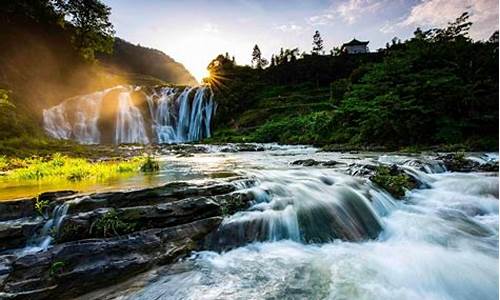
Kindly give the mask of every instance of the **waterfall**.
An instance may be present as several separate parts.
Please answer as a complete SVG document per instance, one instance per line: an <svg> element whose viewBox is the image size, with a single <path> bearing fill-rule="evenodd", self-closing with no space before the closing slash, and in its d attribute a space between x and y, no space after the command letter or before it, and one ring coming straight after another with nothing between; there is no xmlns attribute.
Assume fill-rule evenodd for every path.
<svg viewBox="0 0 500 300"><path fill-rule="evenodd" d="M79 97L71 98L60 104L49 109L43 111L43 117L44 127L47 133L52 136L59 139L74 139L83 144L95 144L100 142L100 134L97 123L99 118L101 103L103 97L108 93L117 88L113 88Z"/></svg>
<svg viewBox="0 0 500 300"><path fill-rule="evenodd" d="M156 87L151 91L144 88L129 86L119 86L109 89L68 99L58 105L43 111L43 124L48 135L58 139L72 139L83 144L113 143L117 144L126 143L178 143L196 141L211 136L211 121L216 109L216 105L211 89L205 86L180 88L172 87Z"/></svg>
<svg viewBox="0 0 500 300"><path fill-rule="evenodd" d="M178 115L179 121L177 129L177 136L179 140L186 140L186 135L189 130L189 120L190 122L189 116L189 112L190 104L187 100L192 88L186 88L179 97L177 101L180 107L179 109L179 113ZM197 93L198 95L198 90Z"/></svg>
<svg viewBox="0 0 500 300"><path fill-rule="evenodd" d="M116 123L115 141L117 144L124 143L141 143L145 144L149 142L146 132L144 120L140 110L134 106L129 92L121 92L118 97L119 102L118 107L118 113Z"/></svg>

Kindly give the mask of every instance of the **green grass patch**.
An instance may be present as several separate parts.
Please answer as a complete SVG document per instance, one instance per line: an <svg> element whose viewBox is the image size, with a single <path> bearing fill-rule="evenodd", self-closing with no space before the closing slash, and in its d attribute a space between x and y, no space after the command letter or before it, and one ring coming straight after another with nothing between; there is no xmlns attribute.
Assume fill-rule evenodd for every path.
<svg viewBox="0 0 500 300"><path fill-rule="evenodd" d="M9 159L5 159L5 165L8 170L0 180L3 181L28 181L47 182L59 180L63 180L71 182L75 182L87 180L101 181L141 171L142 166L148 161L148 157L136 157L126 160L101 161L95 162L82 158L75 158L56 153L49 157L34 157L22 159L17 158Z"/></svg>

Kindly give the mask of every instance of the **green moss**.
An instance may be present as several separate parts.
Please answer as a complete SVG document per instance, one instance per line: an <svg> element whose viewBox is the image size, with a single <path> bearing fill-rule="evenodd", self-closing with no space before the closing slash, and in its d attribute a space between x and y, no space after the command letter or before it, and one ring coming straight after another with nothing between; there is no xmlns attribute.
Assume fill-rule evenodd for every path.
<svg viewBox="0 0 500 300"><path fill-rule="evenodd" d="M49 276L52 277L56 276L63 273L66 265L66 263L62 261L56 261L52 263L49 270Z"/></svg>
<svg viewBox="0 0 500 300"><path fill-rule="evenodd" d="M379 186L384 189L396 198L400 198L404 196L406 191L415 188L415 184L408 175L398 170L394 170L386 166L379 166L376 170L374 175L370 177L373 182Z"/></svg>
<svg viewBox="0 0 500 300"><path fill-rule="evenodd" d="M228 197L221 202L221 209L222 215L226 216L231 215L247 207L248 203L243 197L239 196L234 196L236 197Z"/></svg>

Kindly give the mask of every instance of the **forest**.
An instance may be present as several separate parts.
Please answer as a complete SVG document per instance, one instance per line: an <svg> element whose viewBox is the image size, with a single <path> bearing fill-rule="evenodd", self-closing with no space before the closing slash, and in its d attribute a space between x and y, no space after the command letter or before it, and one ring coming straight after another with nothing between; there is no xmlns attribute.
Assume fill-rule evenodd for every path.
<svg viewBox="0 0 500 300"><path fill-rule="evenodd" d="M490 39L483 41L473 41L468 35L471 24L468 13L464 13L446 27L423 31L417 27L413 37L403 42L396 38L384 48L373 53L345 54L334 48L330 54L324 55L321 37L314 37L313 52L300 54L298 49L282 49L277 55L273 55L270 63L261 56L257 44L253 50L254 66L238 66L228 54L218 56L208 65L211 75L207 80L213 86L219 106L216 118L216 133L211 141L270 142L312 144L323 146L335 143L339 148L380 147L391 149L410 147L448 146L469 149L497 149L498 133L498 32L493 33Z"/></svg>

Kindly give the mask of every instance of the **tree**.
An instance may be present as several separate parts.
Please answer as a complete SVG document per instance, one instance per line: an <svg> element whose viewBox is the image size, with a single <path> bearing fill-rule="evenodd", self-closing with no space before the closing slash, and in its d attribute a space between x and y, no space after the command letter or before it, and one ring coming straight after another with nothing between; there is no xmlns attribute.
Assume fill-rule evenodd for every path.
<svg viewBox="0 0 500 300"><path fill-rule="evenodd" d="M262 56L261 51L257 44L256 44L253 49L252 56L252 63L253 67L257 69L261 69L265 67L268 63L268 61L264 58Z"/></svg>
<svg viewBox="0 0 500 300"><path fill-rule="evenodd" d="M320 54L321 51L323 51L323 40L318 30L316 30L314 35L313 38L313 46L312 53L317 55Z"/></svg>
<svg viewBox="0 0 500 300"><path fill-rule="evenodd" d="M276 59L274 53L271 57L271 59L270 66L273 67L277 65L276 63Z"/></svg>
<svg viewBox="0 0 500 300"><path fill-rule="evenodd" d="M332 51L331 49L330 52L331 56L339 56L341 53L341 49L338 47L333 47Z"/></svg>
<svg viewBox="0 0 500 300"><path fill-rule="evenodd" d="M86 60L93 60L95 52L112 53L114 39L113 41L114 30L109 18L112 10L99 0L55 0L55 7L57 11L64 15L66 20L74 27L74 34L72 38L72 42Z"/></svg>

